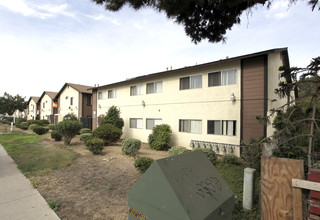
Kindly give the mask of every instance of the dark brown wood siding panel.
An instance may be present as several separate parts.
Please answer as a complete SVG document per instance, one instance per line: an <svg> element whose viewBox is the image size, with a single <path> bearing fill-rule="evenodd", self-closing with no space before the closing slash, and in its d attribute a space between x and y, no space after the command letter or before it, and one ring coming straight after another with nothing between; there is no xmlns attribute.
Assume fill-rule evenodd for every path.
<svg viewBox="0 0 320 220"><path fill-rule="evenodd" d="M264 116L265 112L265 105L264 107L265 99L265 57L263 56L242 60L242 74L241 78L242 82L242 122L241 127L242 131L241 134L241 138L244 143L249 143L251 138L258 138L264 136L265 131L264 129L264 125L260 123L255 117L259 115Z"/></svg>
<svg viewBox="0 0 320 220"><path fill-rule="evenodd" d="M88 101L88 96L93 96L90 94L83 94L83 116L81 116L85 118L90 117L92 117L92 105L87 105L89 104Z"/></svg>

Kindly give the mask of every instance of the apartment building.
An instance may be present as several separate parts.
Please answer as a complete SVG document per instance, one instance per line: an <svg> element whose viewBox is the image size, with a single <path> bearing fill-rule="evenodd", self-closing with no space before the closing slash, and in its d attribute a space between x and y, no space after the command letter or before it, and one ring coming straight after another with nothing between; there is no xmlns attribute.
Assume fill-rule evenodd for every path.
<svg viewBox="0 0 320 220"><path fill-rule="evenodd" d="M39 119L39 115L40 113L39 108L38 101L40 97L31 96L28 101L27 104L28 105L27 110L27 120L34 120Z"/></svg>
<svg viewBox="0 0 320 220"><path fill-rule="evenodd" d="M47 120L51 123L53 123L53 120L52 115L56 114L57 112L57 107L56 109L57 104L54 100L56 95L57 95L57 92L44 91L40 97L38 101L39 108L40 112L40 119L43 120Z"/></svg>
<svg viewBox="0 0 320 220"><path fill-rule="evenodd" d="M141 76L124 81L92 88L93 102L93 114L92 127L96 128L98 124L98 118L104 115L112 105L119 107L125 123L122 138L135 138L146 142L154 126L164 123L170 125L173 131L171 146L183 146L189 148L202 147L214 149L219 154L233 153L240 156L241 149L240 142L248 143L251 138L273 135L273 126L259 123L255 116L265 116L269 114L271 109L276 108L286 102L278 97L274 92L281 78L278 70L280 66L289 66L289 61L287 48L278 48L246 55L188 67Z"/></svg>

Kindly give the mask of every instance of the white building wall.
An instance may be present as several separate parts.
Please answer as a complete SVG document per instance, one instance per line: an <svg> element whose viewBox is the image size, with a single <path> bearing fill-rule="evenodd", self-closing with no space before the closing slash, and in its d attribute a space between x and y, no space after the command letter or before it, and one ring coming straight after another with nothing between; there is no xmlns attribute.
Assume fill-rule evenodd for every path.
<svg viewBox="0 0 320 220"><path fill-rule="evenodd" d="M64 116L70 113L72 113L76 115L78 118L79 100L79 92L70 86L67 85L63 91L61 92L59 102L59 122L62 121ZM73 103L71 106L70 101L72 97L73 99Z"/></svg>
<svg viewBox="0 0 320 220"><path fill-rule="evenodd" d="M36 118L37 106L36 102L32 99L31 99L28 106L28 111L27 120L35 120Z"/></svg>
<svg viewBox="0 0 320 220"><path fill-rule="evenodd" d="M132 137L147 143L148 137L152 130L146 129L146 118L162 119L162 123L170 125L173 131L171 146L182 146L190 148L190 140L205 141L238 145L240 144L240 71L240 60L224 64L217 65L214 67L204 67L197 71L185 71L181 73L161 78L154 78L124 85L113 88L103 89L98 90L98 94L101 90L106 92L110 89L117 89L117 97L112 99L100 100L97 101L97 116L106 113L109 107L114 105L120 108L122 117L125 124L122 138L127 138ZM208 73L223 70L232 69L237 68L237 84L225 86L208 87ZM236 136L228 136L207 134L207 120L236 120ZM201 134L179 132L179 119L191 119L202 120L202 130ZM179 90L180 78L200 74L202 75L202 88L185 90ZM153 82L162 81L162 93L146 94L146 83ZM130 86L139 84L143 84L143 95L134 96L130 96ZM143 118L143 129L129 128L130 118ZM233 102L230 99L233 92L237 100ZM144 100L145 106L141 105Z"/></svg>
<svg viewBox="0 0 320 220"><path fill-rule="evenodd" d="M283 63L282 58L279 52L277 53L270 53L268 56L268 106L267 115L270 116L271 114L271 109L277 109L282 106L286 104L286 98L283 98L281 100L277 94L275 94L275 89L278 88L279 82L280 84L280 80L279 73L280 75L279 67L283 66ZM276 115L273 115L270 119L271 124L267 126L267 137L269 137L273 135L275 130L272 125L272 123ZM284 81L284 78L280 79Z"/></svg>
<svg viewBox="0 0 320 220"><path fill-rule="evenodd" d="M53 101L50 96L49 97L46 93L42 98L40 104L40 119L45 120L47 120L50 115L51 115L53 111L52 112Z"/></svg>

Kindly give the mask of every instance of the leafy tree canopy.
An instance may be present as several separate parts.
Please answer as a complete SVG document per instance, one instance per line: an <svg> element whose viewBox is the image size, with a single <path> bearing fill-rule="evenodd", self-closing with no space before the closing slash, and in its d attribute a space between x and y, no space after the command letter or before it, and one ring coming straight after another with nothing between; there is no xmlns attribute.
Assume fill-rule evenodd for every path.
<svg viewBox="0 0 320 220"><path fill-rule="evenodd" d="M124 125L124 121L120 116L120 109L115 106L111 106L108 110L105 117L101 120L100 124L103 125L107 124L111 124L115 126L120 129L122 129Z"/></svg>
<svg viewBox="0 0 320 220"><path fill-rule="evenodd" d="M25 100L25 97L23 97L17 94L16 96L13 96L5 92L3 96L0 97L0 113L2 114L6 114L7 112L10 116L11 115L13 114L15 110L23 111L27 106L27 104Z"/></svg>
<svg viewBox="0 0 320 220"><path fill-rule="evenodd" d="M218 42L225 41L225 37L226 31L231 29L234 24L239 24L241 21L240 17L243 11L252 9L252 7L259 5L265 5L269 8L273 1L274 0L91 0L98 4L104 5L107 10L116 11L120 10L126 4L137 10L144 7L149 7L161 12L166 12L167 17L184 26L186 34L191 38L194 43L198 43L202 40L206 39L210 42L214 43ZM312 9L318 8L320 10L319 0L309 0L308 2ZM298 0L290 0L291 4Z"/></svg>

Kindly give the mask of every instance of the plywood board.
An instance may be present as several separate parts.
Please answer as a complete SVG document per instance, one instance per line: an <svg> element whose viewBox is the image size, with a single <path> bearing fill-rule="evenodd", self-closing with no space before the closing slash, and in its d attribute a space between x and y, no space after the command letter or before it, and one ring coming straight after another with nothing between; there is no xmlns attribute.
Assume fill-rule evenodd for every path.
<svg viewBox="0 0 320 220"><path fill-rule="evenodd" d="M283 158L274 158L276 157L267 158L263 157L261 161L261 220L268 220L275 219L282 220L294 219L294 216L302 216L302 193L297 191L293 193L292 186L292 178L299 179L304 179L304 173L303 162L302 160L298 160ZM300 219L297 217L295 219Z"/></svg>

